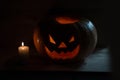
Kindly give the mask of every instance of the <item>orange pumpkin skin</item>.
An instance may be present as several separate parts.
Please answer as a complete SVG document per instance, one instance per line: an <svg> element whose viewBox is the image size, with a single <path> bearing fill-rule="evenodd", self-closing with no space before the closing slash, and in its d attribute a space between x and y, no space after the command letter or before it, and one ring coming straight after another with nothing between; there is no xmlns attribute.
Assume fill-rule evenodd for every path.
<svg viewBox="0 0 120 80"><path fill-rule="evenodd" d="M43 57L47 58L48 60L52 60L53 62L62 63L73 63L81 61L85 59L94 49L97 42L97 33L95 28L91 21L90 21L86 19L80 19L82 20L72 18L70 17L55 17L57 18L52 18L52 19L39 24L39 25L36 29L35 27L33 38L35 46L38 52Z"/></svg>

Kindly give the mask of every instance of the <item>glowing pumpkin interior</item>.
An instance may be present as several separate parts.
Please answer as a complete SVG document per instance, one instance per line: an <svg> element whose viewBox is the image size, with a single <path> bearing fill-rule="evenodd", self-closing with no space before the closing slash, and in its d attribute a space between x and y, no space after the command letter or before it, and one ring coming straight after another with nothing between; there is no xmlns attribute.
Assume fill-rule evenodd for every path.
<svg viewBox="0 0 120 80"><path fill-rule="evenodd" d="M63 24L69 24L74 23L80 21L78 19L74 19L70 17L57 17L56 20L58 23Z"/></svg>

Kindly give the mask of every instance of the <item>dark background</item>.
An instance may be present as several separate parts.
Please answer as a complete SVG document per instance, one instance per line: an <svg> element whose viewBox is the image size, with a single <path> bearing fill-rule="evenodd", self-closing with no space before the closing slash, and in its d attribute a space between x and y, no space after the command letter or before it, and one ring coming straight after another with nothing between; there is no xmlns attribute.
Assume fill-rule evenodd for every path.
<svg viewBox="0 0 120 80"><path fill-rule="evenodd" d="M9 0L2 0L0 3L1 6L0 11L1 9L0 18L1 22L0 27L0 33L1 37L0 42L0 49L5 49L15 48L21 44L21 41L28 42L32 39L33 35L32 37L34 27L37 26L38 22L44 17L50 13L61 12L62 14L65 10L66 13L76 14L74 15L82 16L89 19L93 22L97 29L98 33L98 43L102 46L106 46L106 42L105 42L103 30L104 26L103 22L104 18L103 13L104 15L104 8L103 3L105 2L101 1L97 0L98 1L89 0L91 1L83 0L73 0L75 1L69 0L56 0L58 1L50 0L45 0L41 1L37 0Z"/></svg>
<svg viewBox="0 0 120 80"><path fill-rule="evenodd" d="M50 13L52 13L51 11L52 9L54 14L54 9L56 10L57 8L65 10L67 12L78 15L79 16L84 16L89 19L93 22L98 32L98 42L97 46L101 48L105 47L109 45L112 45L112 47L110 47L112 53L111 54L113 58L111 58L111 61L114 61L113 64L114 67L113 70L115 73L115 77L116 75L116 71L119 72L119 66L116 67L116 63L114 63L114 62L118 62L119 58L118 53L117 55L118 48L116 45L111 43L113 39L114 40L115 39L117 41L113 41L118 45L119 40L117 38L114 34L118 35L117 31L114 30L118 30L119 30L117 26L119 25L118 22L115 21L118 13L118 7L113 2L106 0L108 1L98 0L56 0L58 1L52 0L10 0L1 0L0 3L0 37L1 35L0 42L0 59L2 60L0 65L2 65L3 60L6 60L9 56L14 55L17 53L17 48L21 43L21 41L23 41L28 45L32 40L33 34L33 30L40 20L41 20Z"/></svg>

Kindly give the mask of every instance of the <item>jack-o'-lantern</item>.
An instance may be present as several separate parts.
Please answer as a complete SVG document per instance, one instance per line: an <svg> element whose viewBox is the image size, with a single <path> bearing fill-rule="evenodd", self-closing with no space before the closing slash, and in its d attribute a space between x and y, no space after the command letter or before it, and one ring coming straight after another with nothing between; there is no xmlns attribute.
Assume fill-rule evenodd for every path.
<svg viewBox="0 0 120 80"><path fill-rule="evenodd" d="M50 19L43 22L39 24L37 28L35 29L33 37L35 46L38 52L44 57L46 57L53 61L58 62L76 62L85 59L85 57L92 52L96 44L97 38L96 30L94 26L91 21L90 21L86 19L77 19L70 17L54 17Z"/></svg>

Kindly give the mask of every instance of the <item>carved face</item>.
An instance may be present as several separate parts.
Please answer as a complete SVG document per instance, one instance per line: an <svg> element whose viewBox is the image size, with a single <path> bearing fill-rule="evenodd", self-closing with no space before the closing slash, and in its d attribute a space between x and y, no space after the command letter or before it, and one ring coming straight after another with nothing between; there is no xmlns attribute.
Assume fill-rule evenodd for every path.
<svg viewBox="0 0 120 80"><path fill-rule="evenodd" d="M78 20L73 20L69 19L68 21L68 18L62 19L64 18L56 18L56 20L54 24L55 25L51 25L54 23L50 23L47 27L42 27L41 30L43 38L44 43L44 47L47 55L51 58L54 59L58 59L58 60L62 59L62 60L75 58L78 54L80 50L80 45L79 40L80 42L79 37L80 37L79 30L75 27L72 25L70 25Z"/></svg>
<svg viewBox="0 0 120 80"><path fill-rule="evenodd" d="M49 47L49 44L47 48L46 44L45 47L46 52L51 58L56 59L64 59L62 60L67 59L71 59L75 57L79 52L80 48L80 45L75 45L75 41L74 36L71 36L70 40L67 42L60 41L59 44L56 44L56 43L50 35L49 34L50 45L54 47ZM68 46L71 45L71 47ZM75 47L72 47L73 46Z"/></svg>

